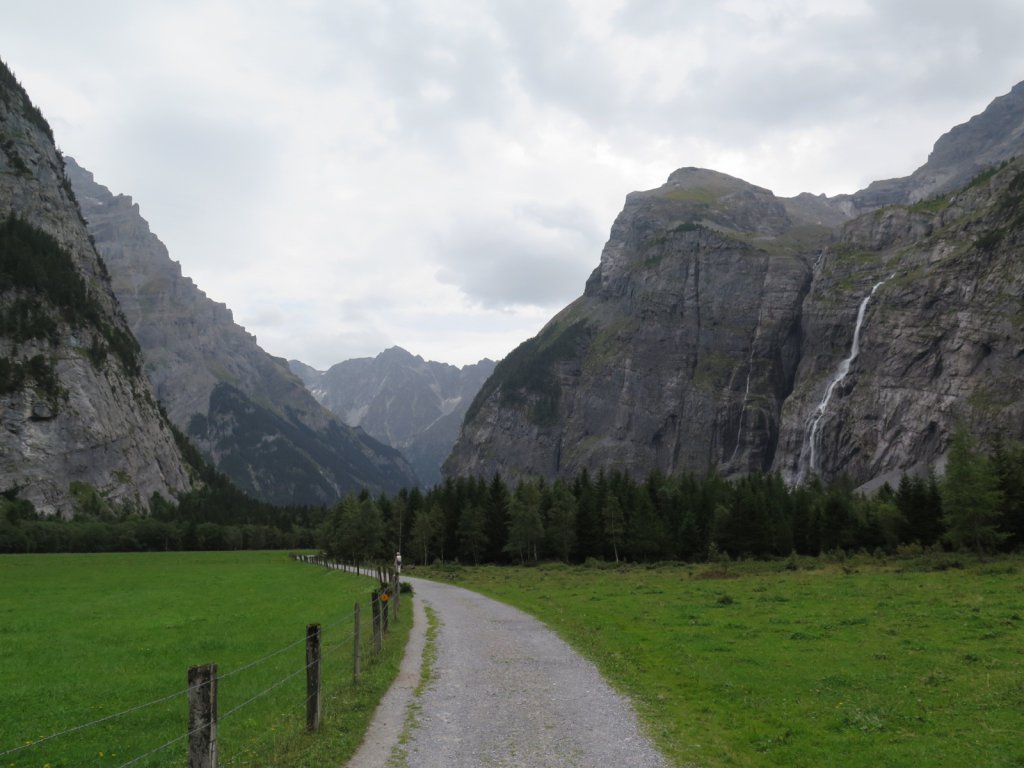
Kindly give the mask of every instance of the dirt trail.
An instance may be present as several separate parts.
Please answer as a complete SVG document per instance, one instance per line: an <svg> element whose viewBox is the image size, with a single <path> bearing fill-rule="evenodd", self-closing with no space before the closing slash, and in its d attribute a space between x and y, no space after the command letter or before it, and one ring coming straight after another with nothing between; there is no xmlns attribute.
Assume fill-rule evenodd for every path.
<svg viewBox="0 0 1024 768"><path fill-rule="evenodd" d="M510 607L461 588L410 578L414 587L416 612L413 633L399 680L382 703L369 732L377 736L362 747L348 768L480 768L485 767L548 768L552 766L662 768L669 764L640 732L632 705L603 681L593 665L582 658L540 622ZM424 604L436 612L440 625L436 642L437 655L426 690L415 696L426 626ZM392 739L375 738L392 733Z"/></svg>

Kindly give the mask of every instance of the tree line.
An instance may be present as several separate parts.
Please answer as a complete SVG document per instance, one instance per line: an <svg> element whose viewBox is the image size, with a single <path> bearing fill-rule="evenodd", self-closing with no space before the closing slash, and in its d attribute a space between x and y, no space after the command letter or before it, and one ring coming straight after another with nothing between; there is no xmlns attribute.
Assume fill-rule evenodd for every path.
<svg viewBox="0 0 1024 768"><path fill-rule="evenodd" d="M332 508L319 532L318 543L327 554L352 562L391 558L400 549L406 562L521 563L552 559L578 563L588 559L645 561L787 556L793 553L814 556L833 551L893 551L904 545L972 550L980 554L1024 546L1024 446L997 440L990 455L977 450L966 430L958 430L952 441L945 478L903 476L896 488L886 485L874 494L861 494L845 479L827 485L817 480L790 488L778 474L754 474L730 482L715 473L669 477L656 472L641 481L613 468L593 476L584 471L573 482L528 480L511 487L500 477L448 479L426 492L403 491L392 497L350 496Z"/></svg>
<svg viewBox="0 0 1024 768"><path fill-rule="evenodd" d="M0 493L0 553L154 551L259 549L305 549L317 546L317 533L329 513L325 508L300 506L284 507L255 500L238 489L209 463L181 432L172 426L172 431L193 479L193 489L172 501L156 493L150 498L148 514L136 503L114 504L96 488L86 483L74 482L69 486L75 515L68 520L40 515L29 501L18 498L17 488Z"/></svg>
<svg viewBox="0 0 1024 768"><path fill-rule="evenodd" d="M250 499L191 450L190 462L199 474L197 488L173 502L154 495L148 516L130 506L112 507L96 490L83 484L73 490L77 515L70 521L41 519L29 503L9 492L0 496L0 552L313 548L352 563L390 561L401 550L405 562L528 563L551 559L580 563L590 558L609 561L704 560L748 557L761 558L860 550L890 552L907 545L971 550L981 554L1024 547L1024 446L997 439L990 453L979 452L966 431L958 430L951 444L944 478L904 476L895 488L886 485L874 494L860 494L848 480L790 487L776 474L755 474L731 481L716 474L652 475L640 480L614 468L594 475L584 472L571 481L534 479L510 485L501 478L450 478L428 490L408 489L393 495L351 494L330 507L280 507Z"/></svg>

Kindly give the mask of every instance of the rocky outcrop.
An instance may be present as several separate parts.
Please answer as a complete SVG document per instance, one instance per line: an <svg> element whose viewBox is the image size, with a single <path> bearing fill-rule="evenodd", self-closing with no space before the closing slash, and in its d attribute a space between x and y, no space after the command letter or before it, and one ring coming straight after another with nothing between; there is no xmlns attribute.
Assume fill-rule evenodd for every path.
<svg viewBox="0 0 1024 768"><path fill-rule="evenodd" d="M711 171L681 168L659 189L629 195L583 295L500 363L475 400L444 471L448 474L563 477L613 467L639 475L717 469L728 475L777 470L793 483L815 475L867 483L941 463L954 424L967 422L982 439L999 430L1024 438L1019 385L1024 378L1024 339L1021 322L1024 178L1020 161L1004 162L1024 148L1024 89L1019 85L984 113L940 139L927 164L907 179L881 183L851 196L775 198L770 192Z"/></svg>
<svg viewBox="0 0 1024 768"><path fill-rule="evenodd" d="M279 504L329 504L341 495L362 489L394 491L416 483L415 474L397 451L344 424L314 400L283 359L272 357L259 347L255 338L235 323L228 307L213 301L188 278L153 233L130 196L112 194L72 159L67 157L68 176L79 199L89 229L109 269L113 288L143 352L146 372L156 394L172 420L240 488L260 499Z"/></svg>
<svg viewBox="0 0 1024 768"><path fill-rule="evenodd" d="M49 126L5 65L0 63L0 353L0 491L19 494L44 514L70 516L75 514L74 486L89 485L114 504L145 511L154 492L168 498L190 487L190 480L168 424L159 411L149 385L140 371L138 347L119 309L104 264L93 246L64 173L63 160L55 147Z"/></svg>
<svg viewBox="0 0 1024 768"><path fill-rule="evenodd" d="M361 427L371 436L400 450L409 461L423 485L428 487L440 483L442 463L450 452L470 403L494 368L494 361L486 360L460 368L448 364L424 360L399 347L393 347L372 358L359 358L336 364L323 373L297 361L290 361L291 368L305 383L317 400L353 427Z"/></svg>
<svg viewBox="0 0 1024 768"><path fill-rule="evenodd" d="M783 402L791 390L800 356L802 299L810 287L813 264L829 232L827 228L790 216L784 203L768 191L716 172L691 168L676 171L660 189L629 195L583 296L499 364L468 413L462 433L444 470L451 474L571 476L612 466L632 472L699 470L718 464L737 472L768 469L772 464Z"/></svg>
<svg viewBox="0 0 1024 768"><path fill-rule="evenodd" d="M791 479L802 479L813 473L832 478L845 474L859 482L890 478L941 463L953 426L963 422L984 442L999 432L1014 438L1024 438L1024 405L1020 388L1024 375L1024 265L1018 256L1024 244L1024 161L1015 161L992 173L985 173L957 194L924 204L888 207L850 222L817 266L813 288L803 306L803 350L792 396L786 402L775 468ZM822 410L828 386L836 379L839 363L849 355L860 305L870 298L864 307L857 355Z"/></svg>
<svg viewBox="0 0 1024 768"><path fill-rule="evenodd" d="M966 123L956 126L937 140L925 164L908 177L874 182L864 189L848 197L838 198L851 202L858 211L867 211L890 205L908 205L959 189L984 170L1020 155L1024 146L1024 81L1014 87L1009 93L995 99L983 112Z"/></svg>

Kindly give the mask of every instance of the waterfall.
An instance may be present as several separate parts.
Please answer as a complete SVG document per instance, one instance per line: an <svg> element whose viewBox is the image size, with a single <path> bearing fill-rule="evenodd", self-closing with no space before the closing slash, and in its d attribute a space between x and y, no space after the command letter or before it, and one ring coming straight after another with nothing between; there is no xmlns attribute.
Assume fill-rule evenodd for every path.
<svg viewBox="0 0 1024 768"><path fill-rule="evenodd" d="M746 408L746 404L749 398L754 349L752 345L747 365L747 371L746 382L743 399L741 404L734 449L729 460L730 466L735 460L739 451L743 428L743 416Z"/></svg>
<svg viewBox="0 0 1024 768"><path fill-rule="evenodd" d="M806 468L802 468L799 474L798 481L802 482L805 478L808 470L816 473L818 469L817 456L817 445L820 426L835 389L838 385L847 375L860 350L860 336L868 305L878 288L890 279L893 274L874 285L869 293L861 302L859 306L849 355L839 363L814 414L808 424L807 442L809 453L809 460Z"/></svg>
<svg viewBox="0 0 1024 768"><path fill-rule="evenodd" d="M740 404L740 411L738 419L734 449L728 461L729 465L733 465L739 452L744 425L743 418L750 395L751 381L757 345L764 322L765 303L764 299L769 270L766 265L762 278L760 294L761 300L748 355L746 379L743 398ZM818 256L819 262L825 251L821 251Z"/></svg>

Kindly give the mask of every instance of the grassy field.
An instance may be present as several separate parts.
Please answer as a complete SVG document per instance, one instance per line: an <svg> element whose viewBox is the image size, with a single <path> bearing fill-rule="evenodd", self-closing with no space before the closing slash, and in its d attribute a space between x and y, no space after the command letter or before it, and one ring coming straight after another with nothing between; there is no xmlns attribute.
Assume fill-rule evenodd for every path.
<svg viewBox="0 0 1024 768"><path fill-rule="evenodd" d="M973 766L999 768L1024 764L1024 561L956 562L946 559L883 563L869 558L838 564L812 560L706 566L625 567L618 569L574 567L416 569L414 575L450 581L512 603L539 617L595 662L610 681L633 699L652 736L678 766L851 766Z"/></svg>
<svg viewBox="0 0 1024 768"><path fill-rule="evenodd" d="M368 603L373 581L292 561L282 552L2 556L0 567L0 767L184 766L185 739L142 759L145 754L186 733L187 696L187 667L210 662L218 663L219 754L221 765L314 766L343 763L358 747L374 707L396 673L410 622L393 625L380 658L370 661ZM308 623L322 624L323 724L319 735L305 735L305 631ZM353 605L363 603L364 674L359 687L352 686ZM20 745L170 696L165 701L13 753L1 754Z"/></svg>

